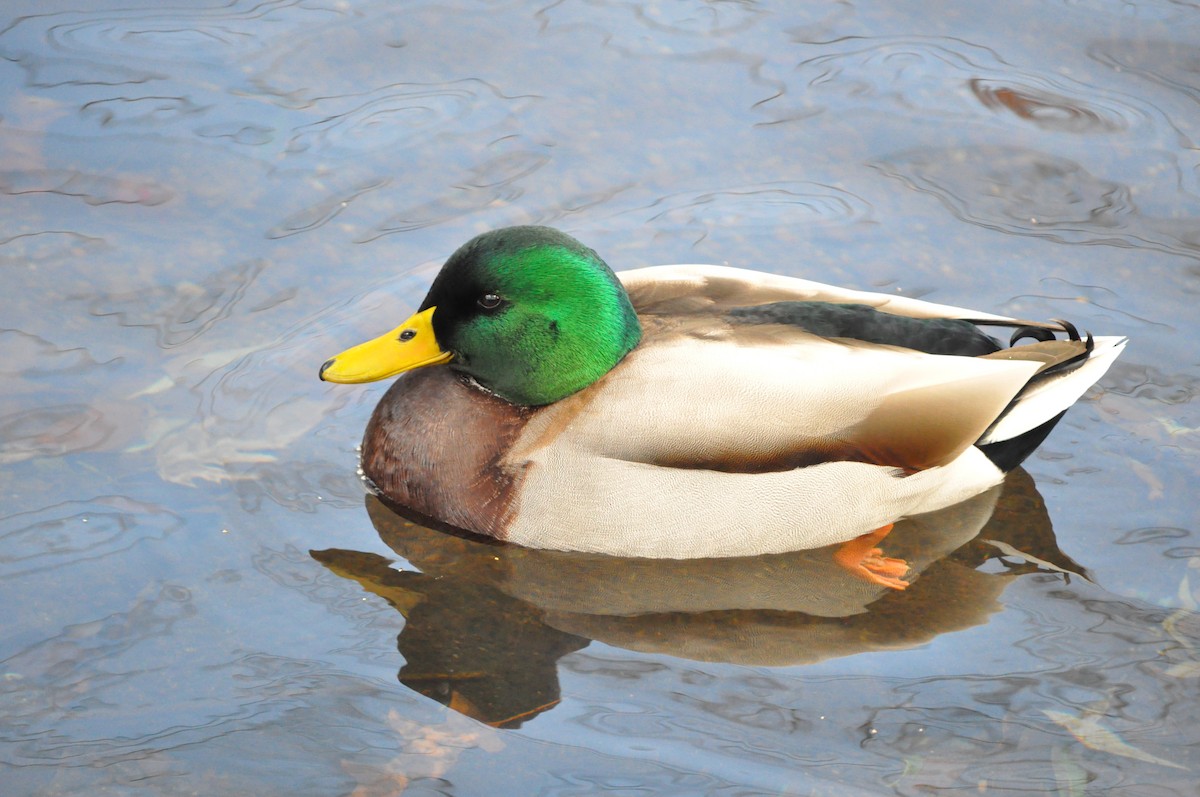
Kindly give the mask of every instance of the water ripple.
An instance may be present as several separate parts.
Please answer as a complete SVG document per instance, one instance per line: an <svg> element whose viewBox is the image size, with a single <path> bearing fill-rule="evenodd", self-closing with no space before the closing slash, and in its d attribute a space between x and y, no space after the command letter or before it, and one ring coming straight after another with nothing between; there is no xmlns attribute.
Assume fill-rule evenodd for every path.
<svg viewBox="0 0 1200 797"><path fill-rule="evenodd" d="M150 180L125 176L119 177L106 176L65 169L0 170L0 193L11 195L46 193L81 199L89 205L101 205L113 203L153 206L163 204L173 197L172 192Z"/></svg>
<svg viewBox="0 0 1200 797"><path fill-rule="evenodd" d="M37 232L24 233L0 240L0 264L44 265L70 258L82 258L94 255L108 247L105 239L70 231L58 230L46 230Z"/></svg>
<svg viewBox="0 0 1200 797"><path fill-rule="evenodd" d="M93 715L106 713L109 723L103 732L106 737L120 739L123 730L132 730L145 712L147 695L130 685L154 666L138 659L135 650L155 638L169 635L176 624L196 613L188 590L175 584L150 585L127 611L76 624L6 660L11 677L0 682L0 717L6 729L15 763L44 762L48 757L62 767L90 763L90 744L70 744L73 733L99 733ZM113 700L128 689L141 697L140 711L127 701L124 717L117 716L103 696Z"/></svg>
<svg viewBox="0 0 1200 797"><path fill-rule="evenodd" d="M226 62L230 59L244 57L265 48L272 39L265 31L285 35L313 22L315 14L325 18L338 12L308 2L269 0L236 0L221 7L197 10L165 9L160 13L144 9L63 12L24 16L0 31L0 51L12 59L16 53L49 51L101 59L114 58L117 63L129 61L169 61L182 57L192 61Z"/></svg>
<svg viewBox="0 0 1200 797"><path fill-rule="evenodd" d="M1108 390L1113 393L1142 401L1148 401L1170 406L1188 404L1200 396L1200 378L1186 371L1173 373L1155 366L1136 364L1129 364L1113 371L1113 378L1108 381Z"/></svg>
<svg viewBox="0 0 1200 797"><path fill-rule="evenodd" d="M753 3L739 2L707 2L703 0L681 0L671 3L552 3L538 14L554 28L586 27L602 33L605 45L628 55L666 57L677 56L688 57L721 49L732 56L736 51L730 46L732 37L749 30L768 17L768 12Z"/></svg>
<svg viewBox="0 0 1200 797"><path fill-rule="evenodd" d="M1128 329L1136 326L1149 327L1157 327L1164 331L1174 331L1176 327L1165 322L1142 317L1121 309L1122 299L1113 291L1103 286L1077 283L1057 277L1046 277L1039 281L1045 292L1013 295L1008 301L1008 305L1028 308L1030 300L1041 304L1047 312L1055 312L1052 307L1061 307L1063 302L1081 302L1093 307L1103 309L1111 316L1120 316ZM1029 314L1029 310L1025 309L1014 314L1024 317Z"/></svg>
<svg viewBox="0 0 1200 797"><path fill-rule="evenodd" d="M621 6L632 12L647 26L658 32L706 38L729 35L749 28L766 15L766 11L748 3L710 3L703 0L685 0L669 4L625 5Z"/></svg>
<svg viewBox="0 0 1200 797"><path fill-rule="evenodd" d="M431 227L464 216L516 202L524 193L518 183L547 165L551 159L546 152L536 149L518 149L491 157L469 170L452 188L435 199L401 210L376 225L372 231L359 238L356 242L365 243L390 234Z"/></svg>
<svg viewBox="0 0 1200 797"><path fill-rule="evenodd" d="M754 185L718 191L677 194L665 197L637 213L651 212L648 222L694 239L693 244L703 241L712 230L725 228L754 233L768 232L784 238L796 233L796 229L816 225L841 225L857 223L870 219L871 207L865 200L845 190L824 184L803 182L780 182Z"/></svg>
<svg viewBox="0 0 1200 797"><path fill-rule="evenodd" d="M940 121L969 121L1000 112L1008 117L1049 131L1065 133L1110 133L1129 130L1161 116L1156 109L1131 96L1066 78L1025 71L1003 61L993 50L953 38L871 38L869 43L850 37L821 43L820 55L799 64L796 69L801 86L759 105L777 122L809 117L818 111L817 102L844 112L853 108L867 108L874 113L893 113ZM803 98L803 105L789 105L791 97Z"/></svg>
<svg viewBox="0 0 1200 797"><path fill-rule="evenodd" d="M212 761L196 750L216 747L218 757L240 757L272 763L262 771L209 782L208 794L253 794L267 781L291 794L312 793L311 772L296 764L324 759L329 749L318 740L329 727L350 728L367 717L371 718L357 740L355 761L379 763L367 750L396 752L397 732L385 720L390 716L420 731L437 720L412 699L382 688L376 680L353 676L319 662L261 653L220 651L220 660L203 646L190 646L182 656L178 641L204 629L192 591L178 584L152 583L123 611L76 624L6 660L7 678L0 682L0 720L6 729L6 763L16 768L54 766L54 789L36 792L85 793L104 781L95 774L98 767L115 776L117 784L150 783L172 792L162 781L182 768L211 773ZM208 690L232 694L233 699L215 706ZM407 756L416 771L422 768L415 752ZM321 793L350 793L333 784ZM223 633L210 638L216 648ZM289 776L292 768L307 772Z"/></svg>
<svg viewBox="0 0 1200 797"><path fill-rule="evenodd" d="M42 406L0 416L0 464L9 464L37 457L54 456L101 449L119 427L97 409L83 404L66 404L55 406Z"/></svg>
<svg viewBox="0 0 1200 797"><path fill-rule="evenodd" d="M1063 0L1064 4L1076 8L1084 9L1116 18L1121 25L1126 25L1135 20L1147 20L1170 21L1181 20L1189 22L1195 20L1196 3L1185 0L1138 0L1134 2L1127 0Z"/></svg>
<svg viewBox="0 0 1200 797"><path fill-rule="evenodd" d="M1191 43L1167 40L1140 39L1136 40L1118 39L1095 42L1089 48L1089 55L1100 62L1124 72L1130 72L1153 82L1166 86L1195 100L1200 101L1200 87L1196 80L1196 74L1200 66L1200 57Z"/></svg>
<svg viewBox="0 0 1200 797"><path fill-rule="evenodd" d="M286 146L289 155L318 153L323 157L349 156L384 148L392 148L413 143L417 134L427 138L433 130L468 129L476 131L499 124L518 108L509 108L509 103L520 98L507 96L482 80L467 79L440 84L394 84L383 86L368 93L323 97L304 102L321 120L297 127Z"/></svg>
<svg viewBox="0 0 1200 797"><path fill-rule="evenodd" d="M173 124L194 125L193 134L245 146L260 146L276 140L276 131L307 121L303 114L296 121L265 105L256 84L257 65L295 45L320 22L335 22L347 12L342 4L293 0L234 0L220 7L204 9L129 9L49 13L24 16L0 31L0 56L19 65L27 73L26 85L53 90L57 100L80 109L80 115L115 133L138 127L161 131ZM112 87L126 87L124 95L112 96Z"/></svg>
<svg viewBox="0 0 1200 797"><path fill-rule="evenodd" d="M83 103L81 113L84 118L93 118L103 127L125 126L155 128L205 113L211 106L199 105L186 97L160 96L149 95L138 97L115 97Z"/></svg>
<svg viewBox="0 0 1200 797"><path fill-rule="evenodd" d="M372 179L345 191L338 192L314 205L292 214L266 232L267 238L278 239L317 229L335 218L359 197L384 187L390 182L386 179Z"/></svg>
<svg viewBox="0 0 1200 797"><path fill-rule="evenodd" d="M0 56L25 69L28 85L50 90L65 109L74 108L100 132L121 135L133 130L190 135L239 147L271 147L262 155L323 158L352 157L426 143L434 133L485 133L510 120L532 97L507 96L483 80L472 77L442 82L437 72L429 82L378 83L352 79L340 84L331 76L342 73L335 45L308 38L316 23L328 21L327 32L355 35L353 26L339 26L348 11L339 3L235 0L224 7L199 10L130 10L56 13L27 16L0 30ZM315 69L311 58L322 59Z"/></svg>
<svg viewBox="0 0 1200 797"><path fill-rule="evenodd" d="M900 152L874 165L887 175L901 180L914 189L935 196L961 220L997 231L1044 238L1067 244L1095 244L1155 250L1194 258L1200 255L1200 228L1192 220L1152 217L1138 211L1128 185L1094 176L1076 161L1018 147L982 146L967 148L928 148Z"/></svg>
<svg viewBox="0 0 1200 797"><path fill-rule="evenodd" d="M1200 137L1200 128L1197 124L1195 108L1189 106L1194 103L1200 103L1200 86L1195 78L1200 66L1200 59L1192 42L1148 39L1104 39L1088 45L1087 50L1089 57L1119 73L1134 75L1141 79L1165 88L1166 92L1159 94L1161 104L1170 109L1169 124L1178 132L1182 146L1194 150L1196 146L1194 142Z"/></svg>
<svg viewBox="0 0 1200 797"><path fill-rule="evenodd" d="M257 463L251 478L239 479L233 487L243 510L248 514L260 512L266 500L296 512L314 513L321 507L351 508L361 506L363 489L360 483L353 475L353 469L357 464L351 457L344 461L325 460L305 463L290 461Z"/></svg>
<svg viewBox="0 0 1200 797"><path fill-rule="evenodd" d="M85 348L79 347L62 348L50 341L35 335L14 329L0 329L0 374L4 375L10 389L16 377L32 377L53 374L62 374L77 378L85 371L100 365Z"/></svg>
<svg viewBox="0 0 1200 797"><path fill-rule="evenodd" d="M194 484L198 479L216 482L246 480L237 492L247 512L258 508L265 497L297 511L313 511L325 504L345 505L361 500L362 490L353 473L353 453L347 451L345 461L332 462L316 457L304 465L280 455L286 448L315 435L322 424L337 425L337 411L352 403L349 396L323 391L314 385L313 391L326 394L323 398L296 396L296 384L313 384L311 354L321 328L312 318L302 320L277 338L258 338L246 346L209 350L201 355L185 349L164 364L168 376L141 392L148 395L174 388L169 395L184 399L174 413L158 412L165 419L147 434L160 478L178 484ZM329 444L327 451L346 445L343 425L337 441ZM368 393L359 400L372 400ZM223 311L212 319L226 317Z"/></svg>
<svg viewBox="0 0 1200 797"><path fill-rule="evenodd" d="M27 82L32 88L45 89L85 86L100 87L131 86L165 80L167 76L163 72L135 68L121 64L96 62L82 59L62 58L51 60L19 59L28 74Z"/></svg>
<svg viewBox="0 0 1200 797"><path fill-rule="evenodd" d="M84 560L95 560L123 551L144 540L162 540L182 527L182 518L162 507L121 496L101 496L89 500L63 502L34 511L12 514L0 519L0 539L4 552L0 557L0 570L6 579L23 574L51 570Z"/></svg>
<svg viewBox="0 0 1200 797"><path fill-rule="evenodd" d="M1146 527L1129 531L1113 542L1118 545L1144 544L1149 543L1154 544L1186 538L1191 535L1191 531L1182 528L1168 527Z"/></svg>
<svg viewBox="0 0 1200 797"><path fill-rule="evenodd" d="M0 402L0 464L10 464L36 458L102 450L125 438L137 422L137 415L126 404L94 399L86 403L80 400L79 385L82 381L102 381L113 376L111 369L123 362L120 357L100 363L84 347L63 347L43 338L18 330L0 328L0 371L6 387L6 394Z"/></svg>
<svg viewBox="0 0 1200 797"><path fill-rule="evenodd" d="M92 299L88 311L99 317L115 317L121 326L153 329L160 348L172 348L183 345L202 335L231 313L264 268L264 262L255 260L242 263L215 272L199 283L185 282L127 293L105 295Z"/></svg>

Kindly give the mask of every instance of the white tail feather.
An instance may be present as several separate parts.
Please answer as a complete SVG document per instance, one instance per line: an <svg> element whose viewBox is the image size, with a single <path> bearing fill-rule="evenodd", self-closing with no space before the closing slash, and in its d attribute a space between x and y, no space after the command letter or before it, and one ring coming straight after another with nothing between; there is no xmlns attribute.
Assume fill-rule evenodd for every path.
<svg viewBox="0 0 1200 797"><path fill-rule="evenodd" d="M1116 336L1094 338L1094 347L1087 360L1073 368L1035 382L1021 394L979 440L977 444L989 444L1014 438L1048 421L1068 408L1080 398L1086 390L1101 378L1125 346L1128 338Z"/></svg>

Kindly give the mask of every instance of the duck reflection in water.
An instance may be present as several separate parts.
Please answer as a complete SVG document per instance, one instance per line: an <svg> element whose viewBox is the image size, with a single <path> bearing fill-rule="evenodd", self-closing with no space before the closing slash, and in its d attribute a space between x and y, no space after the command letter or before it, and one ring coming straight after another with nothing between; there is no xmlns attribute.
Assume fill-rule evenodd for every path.
<svg viewBox="0 0 1200 797"><path fill-rule="evenodd" d="M898 523L889 538L889 551L906 557L914 584L903 593L856 577L834 563L830 548L745 558L674 560L625 559L600 555L530 549L433 529L397 513L373 496L366 497L367 510L382 540L420 572L395 570L390 559L377 554L335 549L311 552L328 569L388 601L406 620L397 645L405 662L398 675L403 684L464 714L498 727L516 727L559 701L557 660L595 640L619 647L698 660L773 666L806 664L858 653L916 647L942 634L981 624L999 607L998 598L1010 576L1037 570L1086 575L1082 568L1058 549L1045 505L1028 474L1018 469L998 488L959 505ZM976 569L991 559L990 573Z"/></svg>

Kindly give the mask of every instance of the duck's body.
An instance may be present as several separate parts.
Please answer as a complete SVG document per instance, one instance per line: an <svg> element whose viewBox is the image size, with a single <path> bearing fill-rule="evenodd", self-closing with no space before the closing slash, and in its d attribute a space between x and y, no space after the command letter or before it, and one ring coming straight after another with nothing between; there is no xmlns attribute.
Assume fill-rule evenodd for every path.
<svg viewBox="0 0 1200 797"><path fill-rule="evenodd" d="M591 551L623 556L686 558L772 553L846 542L904 517L950 506L994 486L1040 442L1060 415L1101 376L1125 344L1122 338L1044 341L1003 350L975 325L1028 326L1026 322L898 297L838 289L803 280L717 266L662 266L619 273L609 281L628 304L592 314L593 297L580 318L555 312L568 277L537 275L537 312L507 316L524 334L504 340L519 351L492 373L466 343L457 326L501 321L518 306L529 285L502 275L488 283L496 269L525 269L522 252L572 245L604 264L578 243L546 228L512 228L476 238L449 260L418 315L384 338L327 362L323 375L336 381L362 381L395 373L394 364L375 368L380 346L438 344L404 360L406 367L450 360L450 368L423 368L395 382L376 408L363 441L363 470L385 497L450 525L532 547ZM596 378L570 376L564 396L545 390L522 357L539 357L561 337L570 344L572 322L587 330L612 324L609 350ZM454 328L437 329L438 314L453 316ZM1039 324L1045 338L1063 325Z"/></svg>

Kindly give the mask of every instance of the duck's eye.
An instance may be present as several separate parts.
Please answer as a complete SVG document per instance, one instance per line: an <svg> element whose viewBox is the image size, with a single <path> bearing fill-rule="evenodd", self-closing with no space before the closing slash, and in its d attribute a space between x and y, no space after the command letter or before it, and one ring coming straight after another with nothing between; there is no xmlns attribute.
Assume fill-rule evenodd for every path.
<svg viewBox="0 0 1200 797"><path fill-rule="evenodd" d="M486 293L480 297L477 301L478 306L486 310L493 310L500 306L502 300L499 295L492 293Z"/></svg>

